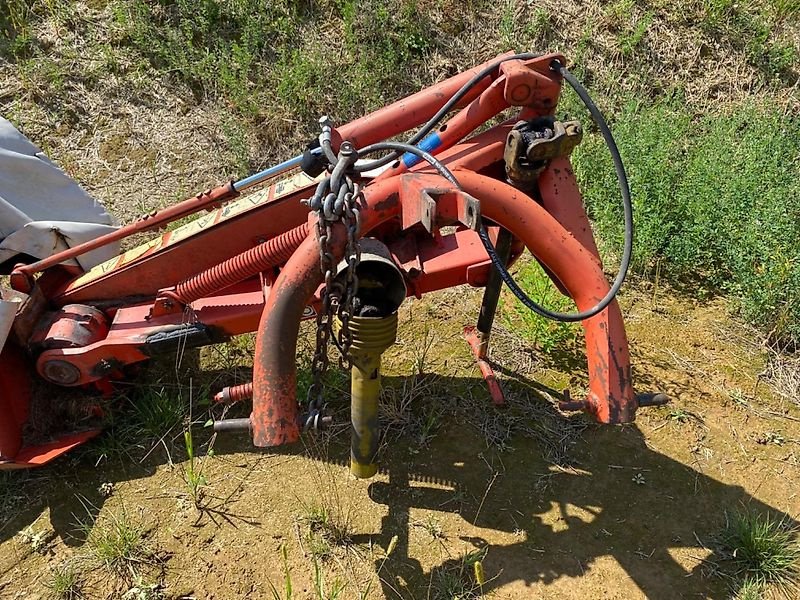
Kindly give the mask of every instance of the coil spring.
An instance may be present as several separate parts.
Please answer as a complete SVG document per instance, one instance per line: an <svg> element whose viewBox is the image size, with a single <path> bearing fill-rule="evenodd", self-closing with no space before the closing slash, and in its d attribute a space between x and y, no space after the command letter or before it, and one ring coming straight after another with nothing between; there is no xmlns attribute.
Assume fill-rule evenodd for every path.
<svg viewBox="0 0 800 600"><path fill-rule="evenodd" d="M242 384L225 388L215 395L214 400L216 402L229 403L235 403L250 399L253 395L253 382Z"/></svg>
<svg viewBox="0 0 800 600"><path fill-rule="evenodd" d="M188 304L203 297L253 276L270 268L285 263L308 235L308 224L302 224L204 271L186 279L175 286L175 297L183 303Z"/></svg>

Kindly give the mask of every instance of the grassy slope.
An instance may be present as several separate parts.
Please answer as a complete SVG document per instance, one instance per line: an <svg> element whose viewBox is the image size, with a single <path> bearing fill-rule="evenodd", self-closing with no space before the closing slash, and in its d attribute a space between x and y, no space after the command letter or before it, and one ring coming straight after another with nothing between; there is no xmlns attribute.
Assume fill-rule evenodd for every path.
<svg viewBox="0 0 800 600"><path fill-rule="evenodd" d="M761 323L768 331L777 324L793 332L791 295L798 289L795 203L785 201L797 197L797 131L798 4L790 1L669 3L521 2L403 1L390 13L380 1L190 2L12 1L0 7L6 37L0 63L0 109L119 214L128 216L132 179L140 186L139 213L164 200L164 180L178 197L226 175L240 174L296 152L313 133L316 115L327 111L342 122L511 47L565 51L611 118L635 187L640 272L653 276L652 260L665 259L676 278L700 274L700 290L717 289L745 298L744 311L758 321L762 307L770 309ZM595 221L612 255L617 234L607 159L598 141L590 136L575 159ZM533 320L523 328L545 349L574 341L574 331ZM165 415L156 410L136 416L139 427L166 431L185 418L185 406L168 403ZM111 435L90 448L93 462L126 450L102 445L128 442ZM415 427L424 433L439 416L433 408L417 416ZM526 267L520 278L533 289L542 284L541 277ZM160 392L148 401L137 399L139 409L162 406ZM568 97L563 111L578 116L575 100ZM186 127L186 139L166 136ZM539 287L537 291L551 301L558 299Z"/></svg>
<svg viewBox="0 0 800 600"><path fill-rule="evenodd" d="M556 49L566 53L612 120L633 185L638 230L636 268L646 275L659 260L667 276L728 294L746 317L780 341L797 340L800 335L800 262L800 227L795 200L800 196L800 100L796 92L800 59L800 4L795 0L651 2L508 3L404 0L391 9L374 0L321 0L313 2L237 0L94 2L103 13L61 0L26 2L12 0L0 13L6 36L3 52L22 76L24 95L4 99L3 111L26 126L26 107L34 104L45 120L69 129L90 130L94 110L82 115L75 102L88 92L108 87L135 104L137 95L158 95L152 84L168 88L182 107L215 106L225 153L222 165L237 176L294 151L313 135L316 116L327 112L343 122L507 48ZM576 165L592 216L609 250L618 248L620 222L609 159L597 137L590 137L576 155ZM29 128L44 146L59 145L52 133ZM567 96L564 112L586 119L573 97ZM80 40L81 50L62 41ZM115 145L106 144L114 159Z"/></svg>

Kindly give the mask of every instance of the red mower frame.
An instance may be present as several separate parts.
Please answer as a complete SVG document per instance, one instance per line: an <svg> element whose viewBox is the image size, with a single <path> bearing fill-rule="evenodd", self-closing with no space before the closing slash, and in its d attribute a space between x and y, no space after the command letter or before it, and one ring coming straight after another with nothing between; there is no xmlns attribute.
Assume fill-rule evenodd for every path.
<svg viewBox="0 0 800 600"><path fill-rule="evenodd" d="M28 265L17 265L10 280L22 303L0 363L0 469L41 465L97 433L96 429L70 433L43 444L26 446L22 433L28 416L28 381L22 365L34 363L38 376L60 386L96 386L106 391L112 382L125 377L128 367L162 353L221 342L247 332L257 332L252 385L226 390L217 399L236 400L252 395L253 410L246 424L257 447L269 447L298 441L301 430L296 390L296 347L300 322L319 311L322 277L315 214L300 201L310 196L317 181L302 172L243 197L233 182L147 216L108 235ZM460 285L488 286L484 303L489 327L467 328L466 334L496 404L503 404L502 391L485 359L489 333L499 290L492 265L476 231L481 218L498 246L505 235L509 262L515 261L526 247L582 311L593 307L610 291L567 151L545 159L525 186L508 180L507 148L515 123L554 115L563 79L550 63L567 61L557 53L524 60L505 60L457 102L458 112L436 130L435 145L427 148L459 181L461 190L423 162L409 166L401 159L375 177L364 181L361 234L384 242L401 272L411 296ZM633 392L628 345L620 309L615 299L599 314L583 321L590 390L586 400L565 403L564 408L584 409L602 424L632 422L639 402ZM331 131L334 151L346 140L358 148L402 134L428 121L456 92L497 58ZM173 221L204 210L211 212L83 273L62 263L80 254L139 232L161 229ZM344 253L344 226L334 225L333 253L338 261ZM510 106L520 108L514 118L474 134Z"/></svg>

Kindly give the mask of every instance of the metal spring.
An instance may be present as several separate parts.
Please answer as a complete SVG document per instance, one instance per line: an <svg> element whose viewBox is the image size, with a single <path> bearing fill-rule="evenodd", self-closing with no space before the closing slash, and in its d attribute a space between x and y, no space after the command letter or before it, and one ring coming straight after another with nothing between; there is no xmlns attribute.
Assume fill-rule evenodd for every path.
<svg viewBox="0 0 800 600"><path fill-rule="evenodd" d="M183 303L187 304L209 295L214 292L239 282L275 266L285 263L308 235L308 225L304 223L204 271L186 279L175 286L175 297Z"/></svg>
<svg viewBox="0 0 800 600"><path fill-rule="evenodd" d="M214 402L221 403L232 404L250 399L253 395L253 382L227 387L224 388L214 396Z"/></svg>

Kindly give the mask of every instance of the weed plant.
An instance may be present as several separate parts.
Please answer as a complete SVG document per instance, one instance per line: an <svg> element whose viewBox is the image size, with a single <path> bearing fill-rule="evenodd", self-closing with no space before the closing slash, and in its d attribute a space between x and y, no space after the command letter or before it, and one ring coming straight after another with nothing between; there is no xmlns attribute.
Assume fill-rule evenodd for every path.
<svg viewBox="0 0 800 600"><path fill-rule="evenodd" d="M734 577L741 582L740 597L750 594L750 589L757 590L763 593L771 589L783 594L787 598L796 598L800 593L800 542L797 530L788 526L786 521L775 518L768 514L759 514L749 511L744 511L728 516L728 521L720 540L732 563Z"/></svg>
<svg viewBox="0 0 800 600"><path fill-rule="evenodd" d="M146 539L144 526L135 520L124 509L117 513L111 513L94 523L82 522L78 524L80 530L85 533L87 546L93 557L109 572L124 578L131 579L140 574L141 569L156 563L157 559Z"/></svg>
<svg viewBox="0 0 800 600"><path fill-rule="evenodd" d="M45 584L53 598L60 600L81 600L85 597L83 593L83 581L80 573L72 564L65 562L51 568L48 579Z"/></svg>

